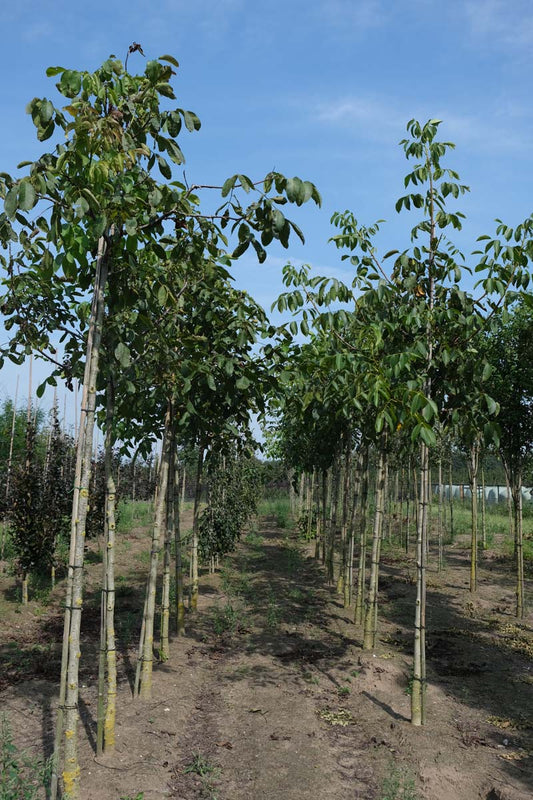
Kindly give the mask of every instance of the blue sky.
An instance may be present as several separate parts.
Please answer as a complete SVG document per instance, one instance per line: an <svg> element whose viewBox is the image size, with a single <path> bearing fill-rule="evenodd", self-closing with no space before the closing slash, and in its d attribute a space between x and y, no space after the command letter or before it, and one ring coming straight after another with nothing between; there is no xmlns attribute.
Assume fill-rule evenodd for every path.
<svg viewBox="0 0 533 800"><path fill-rule="evenodd" d="M458 205L468 216L459 244L469 253L479 234L492 232L495 216L513 225L533 212L533 108L530 100L533 59L533 4L525 0L338 0L271 0L267 3L238 0L162 0L121 2L94 0L90 3L20 0L0 10L2 110L0 171L15 172L16 164L42 152L24 105L34 96L57 97L53 80L45 77L46 66L59 65L76 69L94 69L111 53L123 58L132 41L140 42L148 58L170 53L181 63L175 83L179 105L194 110L203 122L201 132L181 138L189 181L213 184L238 171L257 179L272 169L314 181L323 195L323 209L295 208L292 216L304 230L306 246L293 243L288 252L274 248L265 266L246 255L235 269L236 281L267 308L281 290L281 268L288 258L312 264L319 273L351 278L328 238L332 233L329 220L333 210L351 209L363 224L385 218L381 238L383 250L408 246L409 218L394 212L394 201L402 192L407 165L398 143L410 118L442 118L442 137L458 145L447 164L457 169L472 192ZM0 398L14 393L15 374L11 368L0 375ZM141 57L133 55L130 69L143 68Z"/></svg>

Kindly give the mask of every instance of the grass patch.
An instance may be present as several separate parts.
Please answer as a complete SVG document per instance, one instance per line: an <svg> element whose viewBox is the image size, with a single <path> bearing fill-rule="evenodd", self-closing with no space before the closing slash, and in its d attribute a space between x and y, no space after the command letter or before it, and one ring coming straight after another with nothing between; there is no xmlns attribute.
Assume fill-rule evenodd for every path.
<svg viewBox="0 0 533 800"><path fill-rule="evenodd" d="M132 528L150 526L153 521L153 505L151 501L123 501L119 502L119 520L117 526L117 533L124 533L130 531Z"/></svg>
<svg viewBox="0 0 533 800"><path fill-rule="evenodd" d="M293 526L293 521L291 515L289 499L288 497L281 498L265 499L260 503L258 511L259 515L264 516L274 517L275 521L276 527L283 529L291 529Z"/></svg>
<svg viewBox="0 0 533 800"><path fill-rule="evenodd" d="M51 760L43 761L30 756L23 751L19 751L13 742L12 731L6 716L2 716L0 723L0 800L33 800L39 796L41 788L46 788L49 784L52 764Z"/></svg>
<svg viewBox="0 0 533 800"><path fill-rule="evenodd" d="M414 779L412 775L409 771L397 768L392 765L390 773L384 780L382 786L380 800L417 800L417 796Z"/></svg>

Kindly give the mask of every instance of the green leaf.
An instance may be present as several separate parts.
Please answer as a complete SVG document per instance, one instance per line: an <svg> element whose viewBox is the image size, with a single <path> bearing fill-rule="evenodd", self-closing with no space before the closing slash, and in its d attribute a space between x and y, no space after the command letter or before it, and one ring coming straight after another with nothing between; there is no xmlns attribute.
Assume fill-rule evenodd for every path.
<svg viewBox="0 0 533 800"><path fill-rule="evenodd" d="M172 175L171 169L166 160L162 156L158 155L157 156L158 167L161 174L167 179L171 179Z"/></svg>
<svg viewBox="0 0 533 800"><path fill-rule="evenodd" d="M250 384L250 383L249 379L244 376L241 376L236 382L236 387L240 390L245 390L249 388Z"/></svg>
<svg viewBox="0 0 533 800"><path fill-rule="evenodd" d="M420 436L424 442L428 447L432 447L436 445L436 438L435 434L431 428L424 426L420 427Z"/></svg>
<svg viewBox="0 0 533 800"><path fill-rule="evenodd" d="M286 185L286 194L290 202L294 202L299 206L305 202L306 196L305 188L302 181L297 177L288 179Z"/></svg>
<svg viewBox="0 0 533 800"><path fill-rule="evenodd" d="M134 218L130 218L125 221L125 229L128 235L133 236L137 233L137 220Z"/></svg>
<svg viewBox="0 0 533 800"><path fill-rule="evenodd" d="M171 64L177 68L179 68L179 63L176 59L176 58L170 55L166 54L159 57L158 58L159 61L165 61Z"/></svg>
<svg viewBox="0 0 533 800"><path fill-rule="evenodd" d="M126 368L130 366L131 361L131 357L129 348L124 343L120 342L115 349L114 353L115 357L122 367Z"/></svg>
<svg viewBox="0 0 533 800"><path fill-rule="evenodd" d="M48 67L46 70L46 74L48 77L52 77L62 73L66 71L66 69L62 67L58 66L54 67Z"/></svg>
<svg viewBox="0 0 533 800"><path fill-rule="evenodd" d="M7 193L4 204L5 212L9 219L13 219L15 215L18 208L18 196L17 187L15 187Z"/></svg>
<svg viewBox="0 0 533 800"><path fill-rule="evenodd" d="M200 130L201 126L201 121L195 113L191 111L183 110L183 117L186 128L190 131L196 131Z"/></svg>
<svg viewBox="0 0 533 800"><path fill-rule="evenodd" d="M167 139L167 151L172 161L178 165L183 163L185 159L181 150L175 142L171 139Z"/></svg>
<svg viewBox="0 0 533 800"><path fill-rule="evenodd" d="M81 86L81 75L79 72L71 70L65 70L62 74L59 82L57 85L60 92L67 97L72 98L76 96L80 92Z"/></svg>
<svg viewBox="0 0 533 800"><path fill-rule="evenodd" d="M222 197L226 197L234 187L237 178L236 174L226 179L222 187L221 193Z"/></svg>
<svg viewBox="0 0 533 800"><path fill-rule="evenodd" d="M19 185L18 196L19 208L23 211L28 211L32 209L36 201L36 193L34 188L28 180L22 180Z"/></svg>
<svg viewBox="0 0 533 800"><path fill-rule="evenodd" d="M157 295L158 302L161 306L165 306L168 298L168 290L166 286L165 285L161 285L158 290Z"/></svg>
<svg viewBox="0 0 533 800"><path fill-rule="evenodd" d="M212 391L216 391L216 385L212 374L210 372L207 376L207 382L208 386Z"/></svg>

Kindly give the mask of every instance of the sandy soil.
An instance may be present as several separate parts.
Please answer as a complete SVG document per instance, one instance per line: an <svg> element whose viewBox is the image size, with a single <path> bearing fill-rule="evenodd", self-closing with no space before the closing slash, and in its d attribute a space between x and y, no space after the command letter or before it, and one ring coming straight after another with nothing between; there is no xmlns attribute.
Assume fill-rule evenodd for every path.
<svg viewBox="0 0 533 800"><path fill-rule="evenodd" d="M533 648L532 619L518 626L512 616L513 591L507 565L489 553L484 559L478 595L473 601L468 592L467 552L458 546L448 551L446 573L431 572L428 587L428 724L416 729L409 724L413 597L413 562L384 558L381 600L380 641L374 654L362 652L360 631L351 622L353 610L344 608L305 546L265 521L225 564L221 574L202 576L200 610L187 620L187 637L173 640L170 661L155 669L153 699L148 702L132 701L131 685L144 579L147 531L136 530L120 552L118 570L126 577L119 583L120 681L116 754L97 759L94 753L96 696L95 683L99 564L88 564L87 606L83 624L82 687L80 700L83 800L118 800L124 798L204 800L304 800L401 800L525 800L533 795ZM50 753L61 628L59 587L47 608L35 605L16 614L6 602L0 651L4 664L0 705L11 721L17 744L37 754ZM9 595L12 579L3 577L0 589Z"/></svg>

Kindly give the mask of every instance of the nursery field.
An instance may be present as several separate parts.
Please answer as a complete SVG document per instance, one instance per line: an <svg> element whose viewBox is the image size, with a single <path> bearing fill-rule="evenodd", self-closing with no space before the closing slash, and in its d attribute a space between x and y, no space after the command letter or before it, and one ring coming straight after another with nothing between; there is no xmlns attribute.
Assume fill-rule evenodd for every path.
<svg viewBox="0 0 533 800"><path fill-rule="evenodd" d="M527 799L533 791L533 629L531 615L518 621L514 615L515 590L505 514L487 512L487 549L480 557L477 594L469 593L468 509L455 507L455 541L445 543L444 569L439 573L431 536L427 580L427 724L421 728L409 724L416 560L384 535L380 582L378 639L373 652L362 650L362 631L314 556L315 544L299 536L285 500L265 501L233 554L223 559L214 575L201 571L198 610L186 616L186 636L172 638L169 661L155 665L152 700L131 699L150 543L150 503L130 503L123 508L116 542L116 618L118 678L116 753L95 756L101 565L97 541L90 542L86 560L86 592L81 639L79 711L82 723L80 751L84 800L157 800L161 798L221 800L331 798L371 800ZM22 607L6 560L1 577L0 706L5 717L2 748L4 764L17 765L31 788L31 769L22 767L22 750L32 764L51 755L61 653L63 580L51 591L32 591L29 606ZM532 592L531 519L524 518L527 594ZM186 505L181 517L183 531L191 525L192 510ZM35 795L10 793L3 787L2 800ZM15 749L9 750L8 727Z"/></svg>

